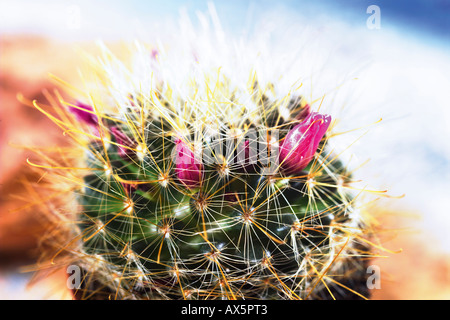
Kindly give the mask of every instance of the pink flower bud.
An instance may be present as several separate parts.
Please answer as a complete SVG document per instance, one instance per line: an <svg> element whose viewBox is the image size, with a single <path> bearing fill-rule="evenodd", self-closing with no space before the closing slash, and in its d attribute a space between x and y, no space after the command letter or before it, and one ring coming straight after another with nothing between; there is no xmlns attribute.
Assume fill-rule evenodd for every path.
<svg viewBox="0 0 450 320"><path fill-rule="evenodd" d="M256 143L251 142L247 139L238 146L238 155L236 161L238 166L235 166L235 169L239 172L245 172L249 173L253 172L258 169L257 162L257 157L256 150L251 150L251 148L257 149Z"/></svg>
<svg viewBox="0 0 450 320"><path fill-rule="evenodd" d="M152 49L151 53L151 57L156 60L159 54L159 51L155 49Z"/></svg>
<svg viewBox="0 0 450 320"><path fill-rule="evenodd" d="M176 143L175 172L176 170L177 177L183 184L189 188L193 188L198 187L201 183L203 176L203 166L201 162L196 158L194 153L190 147L181 139L177 139Z"/></svg>
<svg viewBox="0 0 450 320"><path fill-rule="evenodd" d="M136 145L136 143L124 133L119 129L116 127L112 127L111 130L111 134L115 137L116 143L122 146L118 146L118 150L119 156L123 158L127 158L131 156L133 152L130 148L134 148Z"/></svg>
<svg viewBox="0 0 450 320"><path fill-rule="evenodd" d="M98 120L97 116L93 113L94 110L92 106L79 102L78 101L75 105L79 108L69 106L69 111L75 115L78 120L85 123L89 125L96 126L98 125Z"/></svg>
<svg viewBox="0 0 450 320"><path fill-rule="evenodd" d="M323 115L316 112L312 112L299 124L289 131L282 143L280 145L279 158L281 168L286 172L290 174L298 173L306 167L313 158L316 151L321 140L325 134L331 122L331 117L328 115Z"/></svg>
<svg viewBox="0 0 450 320"><path fill-rule="evenodd" d="M135 184L129 184L127 183L121 182L121 184L125 191L127 195L127 196L131 196L137 189L137 185Z"/></svg>

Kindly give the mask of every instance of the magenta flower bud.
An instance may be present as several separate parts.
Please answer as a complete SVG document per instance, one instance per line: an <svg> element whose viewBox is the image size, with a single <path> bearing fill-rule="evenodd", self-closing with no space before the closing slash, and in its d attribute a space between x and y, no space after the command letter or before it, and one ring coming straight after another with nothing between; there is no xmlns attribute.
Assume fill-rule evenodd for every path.
<svg viewBox="0 0 450 320"><path fill-rule="evenodd" d="M290 174L298 173L306 167L313 158L316 151L321 140L325 134L331 122L331 116L320 114L316 112L312 112L299 124L289 131L282 143L281 143L279 151L279 160L281 168L286 172Z"/></svg>
<svg viewBox="0 0 450 320"><path fill-rule="evenodd" d="M238 165L236 169L241 172L245 172L249 173L253 172L258 169L257 162L257 157L256 150L251 150L251 148L257 149L256 142L252 141L252 143L247 138L238 148L238 155L236 161Z"/></svg>
<svg viewBox="0 0 450 320"><path fill-rule="evenodd" d="M92 106L80 102L76 102L75 104L78 108L69 106L69 111L75 115L77 119L81 122L83 122L89 125L96 126L98 125L98 119L96 115Z"/></svg>
<svg viewBox="0 0 450 320"><path fill-rule="evenodd" d="M203 176L203 166L201 162L195 157L194 153L191 149L182 139L176 140L176 145L175 170L178 178L183 184L189 188L193 188L198 187L201 183Z"/></svg>
<svg viewBox="0 0 450 320"><path fill-rule="evenodd" d="M250 141L248 140L246 140L242 142L238 145L238 150L237 159L235 159L236 162L241 165L245 167L246 163L250 162L249 157L250 159Z"/></svg>
<svg viewBox="0 0 450 320"><path fill-rule="evenodd" d="M125 191L128 196L132 195L135 191L136 189L137 191L137 185L133 184L129 184L127 183L121 182L121 184Z"/></svg>
<svg viewBox="0 0 450 320"><path fill-rule="evenodd" d="M118 152L119 156L123 158L127 158L131 156L133 154L133 150L129 149L130 148L134 148L137 144L117 127L112 127L111 130L111 134L115 137L116 143L122 146L118 146Z"/></svg>
<svg viewBox="0 0 450 320"><path fill-rule="evenodd" d="M151 53L151 57L156 60L159 54L158 50L154 49L152 49Z"/></svg>
<svg viewBox="0 0 450 320"><path fill-rule="evenodd" d="M236 196L236 193L230 192L225 192L223 196L224 201L234 203L239 202L239 197Z"/></svg>

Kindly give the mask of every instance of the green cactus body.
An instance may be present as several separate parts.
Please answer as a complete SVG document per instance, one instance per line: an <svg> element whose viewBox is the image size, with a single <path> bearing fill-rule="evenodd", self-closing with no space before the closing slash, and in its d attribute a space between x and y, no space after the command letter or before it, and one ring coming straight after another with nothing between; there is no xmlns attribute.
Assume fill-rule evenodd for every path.
<svg viewBox="0 0 450 320"><path fill-rule="evenodd" d="M328 150L327 135L323 136L306 167L296 171L283 170L283 163L269 161L293 127L309 116L311 107L297 94L277 99L269 97L266 92L275 90L271 83L263 91L255 80L253 87L235 85L225 76L211 88L203 89L197 84L191 84L191 96L182 96L162 81L158 90L144 94L140 91L128 93L126 106L114 107L102 112L78 108L77 115L96 115L99 121L88 124L95 133L87 144L83 160L89 169L76 196L79 206L76 227L82 239L77 257L85 275L82 286L76 293L77 298L159 299L271 299L358 298L366 295L364 284L364 256L367 249L359 240L364 228L355 212L352 196L345 187L352 179L344 164ZM177 164L180 149L189 155L186 164ZM84 127L87 121L77 119ZM252 99L243 101L244 96Z"/></svg>
<svg viewBox="0 0 450 320"><path fill-rule="evenodd" d="M184 68L160 53L138 47L138 64L136 68L127 67L104 48L102 58L94 61L92 85L87 85L81 102L66 102L58 95L59 106L52 102L58 116L53 115L34 104L76 141L72 150L42 168L54 169L54 177L61 177L70 183L70 194L75 197L74 222L67 237L50 239L57 248L52 260L66 250L71 258L69 264L77 264L83 272L81 287L74 291L77 298L84 299L337 299L367 298L366 265L370 252L366 235L368 230L351 187L352 181L351 171L330 145L334 123L330 116L318 113L316 103L308 104L296 82L290 90L278 90L278 83L259 80L256 71L215 66L193 60ZM49 179L53 190L61 179ZM62 228L55 234L64 234Z"/></svg>

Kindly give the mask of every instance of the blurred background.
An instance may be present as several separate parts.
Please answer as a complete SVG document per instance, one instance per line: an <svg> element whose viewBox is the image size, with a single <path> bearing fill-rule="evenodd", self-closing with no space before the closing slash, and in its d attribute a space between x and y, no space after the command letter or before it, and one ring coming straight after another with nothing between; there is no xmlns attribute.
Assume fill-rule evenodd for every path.
<svg viewBox="0 0 450 320"><path fill-rule="evenodd" d="M70 299L72 295L65 288L65 272L55 273L31 288L27 287L32 273L20 272L19 267L32 264L37 260L39 239L45 230L39 219L38 207L21 208L23 201L18 195L27 192L26 181L36 181L40 178L26 164L27 152L14 145L62 145L66 142L57 128L38 111L20 103L15 95L19 92L29 99L44 100L43 90L52 90L54 86L48 79L49 72L76 86L80 81L76 68L82 63L77 48L95 52L95 42L102 40L113 47L122 41L158 41L162 38L176 38L181 20L189 18L195 27L205 27L206 17L215 28L219 28L228 36L249 39L261 36L267 46L294 48L311 51L312 56L322 56L322 83L336 86L340 79L358 79L335 97L335 105L346 105L342 128L355 128L382 120L352 146L352 152L362 161L371 159L359 172L359 176L377 188L386 189L394 196L406 195L399 199L383 199L377 202L377 210L384 213L380 221L390 232L384 245L394 252L403 249L401 253L385 253L385 257L374 261L381 269L381 289L372 289L373 299L450 299L450 211L447 207L450 189L450 73L450 0L378 1L374 0L270 1L231 0L227 1L179 1L57 0L0 0L0 299Z"/></svg>

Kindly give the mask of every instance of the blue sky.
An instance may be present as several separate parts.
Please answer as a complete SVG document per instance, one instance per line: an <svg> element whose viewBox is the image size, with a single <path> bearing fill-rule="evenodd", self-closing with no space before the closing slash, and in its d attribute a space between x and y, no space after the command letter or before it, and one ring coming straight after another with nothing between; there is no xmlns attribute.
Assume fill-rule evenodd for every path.
<svg viewBox="0 0 450 320"><path fill-rule="evenodd" d="M412 32L423 33L439 37L445 37L450 40L450 0L332 0L311 1L291 0L274 1L266 0L229 0L227 1L213 1L220 16L230 28L238 28L244 26L249 10L256 16L262 12L269 10L285 10L312 15L326 15L332 18L345 20L349 24L356 24L364 23L367 18L366 10L369 5L378 5L381 10L383 22L389 25L400 25ZM177 9L182 6L186 7L192 17L196 10L207 10L207 1L199 0L193 0L183 1L179 0L171 1L144 1L132 0L130 5L143 15L157 12L161 15L169 17L177 14Z"/></svg>
<svg viewBox="0 0 450 320"><path fill-rule="evenodd" d="M111 38L115 35L126 37L130 35L123 32L130 27L129 21L139 20L145 24L149 22L161 22L178 18L180 8L184 7L195 22L195 11L206 11L208 2L204 0L174 0L168 1L152 0L148 1L136 0L127 1L109 0L84 1L62 0L57 1L53 0L30 1L26 0L0 0L0 32L25 32L51 34L56 34L61 38L82 38L99 36ZM366 10L369 5L377 5L381 8L382 28L400 28L408 35L414 34L430 41L441 41L450 42L450 0L324 0L318 1L284 0L280 1L258 0L228 0L226 1L213 1L224 28L232 32L238 32L250 26L249 21L256 19L264 13L272 11L295 13L323 19L339 20L353 26L363 26L368 16ZM66 20L67 9L74 5L80 7L82 16L87 24L96 26L88 31L84 30L77 35L72 32L62 33L61 26Z"/></svg>

